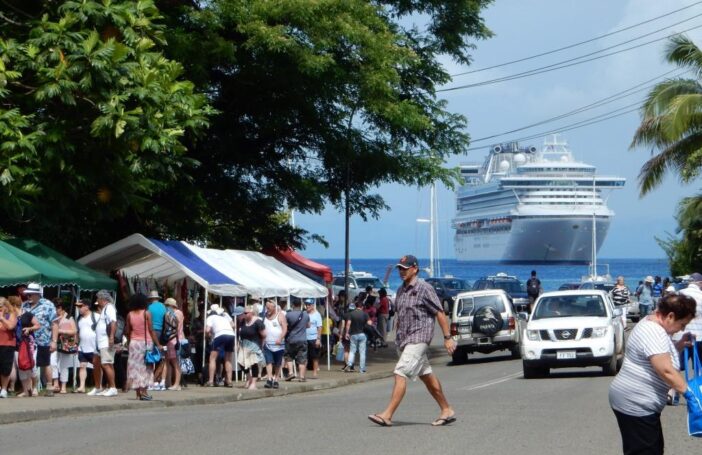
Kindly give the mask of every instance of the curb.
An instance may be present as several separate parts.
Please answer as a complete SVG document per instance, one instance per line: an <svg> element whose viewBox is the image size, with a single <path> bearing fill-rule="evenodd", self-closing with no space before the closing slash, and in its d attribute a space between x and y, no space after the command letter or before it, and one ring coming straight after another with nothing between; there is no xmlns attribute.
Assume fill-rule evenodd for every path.
<svg viewBox="0 0 702 455"><path fill-rule="evenodd" d="M293 389L285 387L276 390L266 389L247 392L237 391L227 394L205 397L145 402L134 401L125 403L99 404L89 407L82 406L52 409L44 409L10 412L0 414L0 425L42 420L71 416L81 416L92 414L137 409L154 409L185 406L222 404L266 398L279 397L302 393L333 389L344 386L368 382L374 380L383 379L393 376L392 371L369 373L359 376L314 383L307 383Z"/></svg>

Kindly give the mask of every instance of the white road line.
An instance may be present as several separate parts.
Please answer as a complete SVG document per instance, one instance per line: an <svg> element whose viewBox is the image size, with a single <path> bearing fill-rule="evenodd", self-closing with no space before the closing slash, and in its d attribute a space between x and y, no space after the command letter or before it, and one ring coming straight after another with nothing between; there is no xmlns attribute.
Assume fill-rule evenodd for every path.
<svg viewBox="0 0 702 455"><path fill-rule="evenodd" d="M460 388L457 390L466 391L471 391L480 389L488 387L502 383L514 379L523 375L523 371L519 371L503 377L487 382L472 386L468 386Z"/></svg>

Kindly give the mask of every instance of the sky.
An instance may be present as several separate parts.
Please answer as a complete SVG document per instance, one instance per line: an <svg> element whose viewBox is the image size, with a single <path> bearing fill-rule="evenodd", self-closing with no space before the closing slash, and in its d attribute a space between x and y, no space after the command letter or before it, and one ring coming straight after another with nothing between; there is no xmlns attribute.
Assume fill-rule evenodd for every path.
<svg viewBox="0 0 702 455"><path fill-rule="evenodd" d="M439 93L449 102L448 109L468 117L467 132L475 139L520 128L579 108L657 77L676 68L663 60L666 39L625 52L568 68L500 83ZM683 186L674 175L668 175L660 187L643 197L638 194L637 177L642 165L651 155L651 149L629 149L631 139L641 119L638 111L586 127L564 132L560 136L567 141L576 159L596 166L600 175L615 175L627 178L625 189L612 191L607 204L615 213L608 235L597 256L604 258L647 258L666 257L654 237L664 238L676 229L675 214L678 201L699 191L699 181ZM486 24L496 35L488 40L474 42L473 63L468 67L457 65L448 59L443 63L451 74L497 65L591 39L656 17L699 2L695 0L590 0L586 2L575 0L498 0L482 13ZM412 252L419 257L429 257L429 225L415 220L429 217L429 189L385 184L377 189L390 207L378 220L351 218L350 258L391 258ZM673 24L702 14L701 4L617 34L546 56L507 66L457 77L445 87L476 83L552 64L593 52L666 27L663 31L602 53L619 50L702 25L702 16L677 25ZM329 206L322 214L295 214L295 223L308 231L322 235L330 244L328 248L311 242L302 253L313 258L342 258L344 254L344 214ZM615 114L629 110L623 108L645 99L648 89L614 102L558 121L471 145L487 146L545 132L611 112ZM438 185L438 208L439 254L440 258L454 258L451 220L455 214L455 191ZM488 149L480 149L447 160L447 167L470 162L482 163ZM685 33L697 43L702 43L702 27ZM520 143L541 147L544 137Z"/></svg>

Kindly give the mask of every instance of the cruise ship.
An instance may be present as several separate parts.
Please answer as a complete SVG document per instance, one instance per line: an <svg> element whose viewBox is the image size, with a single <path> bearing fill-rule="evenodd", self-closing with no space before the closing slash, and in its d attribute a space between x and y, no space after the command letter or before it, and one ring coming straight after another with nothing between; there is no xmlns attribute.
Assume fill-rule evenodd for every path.
<svg viewBox="0 0 702 455"><path fill-rule="evenodd" d="M515 142L492 146L483 164L461 164L460 171L465 183L457 192L457 213L452 222L455 233L454 243L456 258L463 261L490 260L508 263L562 263L585 264L591 262L604 241L614 212L608 208L606 202L612 190L623 188L626 178L596 175L596 167L575 160L566 142L554 136L547 139L540 151L534 146L521 146Z"/></svg>

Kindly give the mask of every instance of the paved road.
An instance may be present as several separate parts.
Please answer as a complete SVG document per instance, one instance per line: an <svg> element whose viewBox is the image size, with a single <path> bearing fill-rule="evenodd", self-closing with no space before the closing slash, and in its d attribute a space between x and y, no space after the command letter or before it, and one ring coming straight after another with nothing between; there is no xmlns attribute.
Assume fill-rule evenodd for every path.
<svg viewBox="0 0 702 455"><path fill-rule="evenodd" d="M309 454L314 453L402 453L470 453L569 454L621 454L618 429L607 403L607 388L611 378L601 377L597 369L564 370L545 380L522 380L520 362L495 354L475 358L466 365L448 366L443 358L435 367L459 419L453 426L434 428L429 425L439 412L420 382L409 385L407 398L396 415L393 429L377 427L366 419L367 414L381 410L388 398L392 382L388 379L328 391L220 405L110 413L0 426L0 445L3 454L122 454L126 453L173 454L188 453L211 454L224 452ZM669 408L663 413L668 454L700 454L702 443L686 436L684 407Z"/></svg>

